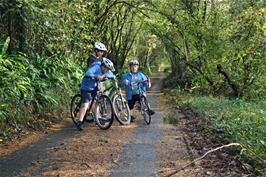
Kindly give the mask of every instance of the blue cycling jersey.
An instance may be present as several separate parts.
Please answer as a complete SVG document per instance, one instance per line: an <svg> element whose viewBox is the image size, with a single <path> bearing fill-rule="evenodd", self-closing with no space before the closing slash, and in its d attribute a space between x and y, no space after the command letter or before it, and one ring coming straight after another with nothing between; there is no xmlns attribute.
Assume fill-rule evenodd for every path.
<svg viewBox="0 0 266 177"><path fill-rule="evenodd" d="M87 71L81 82L81 86L80 88L81 90L90 91L94 90L94 89L96 86L96 80L91 78L96 78L98 76L102 74L101 71L101 62L97 61L96 61L94 62L93 62ZM104 76L109 78L113 78L115 77L113 73L109 70L108 72L104 74Z"/></svg>
<svg viewBox="0 0 266 177"><path fill-rule="evenodd" d="M125 80L128 80L129 82L130 83L134 82L139 81L147 80L148 78L141 72L133 73L129 72L125 74L124 74L122 78L121 86L124 88L125 88L126 92L126 98L127 100L131 100L132 99L132 95L134 94L138 94L137 90L136 92L137 87L135 88L134 86L133 93L131 90L131 86L129 85L131 84L126 85ZM147 89L147 83L143 83L142 85L141 83L141 88L145 93Z"/></svg>

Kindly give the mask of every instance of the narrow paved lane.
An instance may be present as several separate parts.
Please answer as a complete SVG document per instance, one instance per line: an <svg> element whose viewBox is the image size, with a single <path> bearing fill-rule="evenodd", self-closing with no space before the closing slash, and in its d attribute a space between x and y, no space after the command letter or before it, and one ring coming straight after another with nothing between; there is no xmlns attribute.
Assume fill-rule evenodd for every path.
<svg viewBox="0 0 266 177"><path fill-rule="evenodd" d="M27 168L31 166L33 162L48 156L51 155L49 151L49 149L50 149L64 143L69 139L70 139L79 135L77 133L73 133L75 129L72 125L73 124L69 124L63 130L54 132L47 137L43 139L42 139L37 142L19 150L7 156L1 157L0 160L0 177L10 177L18 175L22 170Z"/></svg>
<svg viewBox="0 0 266 177"><path fill-rule="evenodd" d="M161 80L164 78L160 76L152 76L151 79L153 86L151 91L149 94L148 99L151 105L151 108L155 110L156 114L152 117L152 121L150 125L146 125L142 117L138 118L135 124L137 124L137 128L134 131L130 141L125 147L120 157L118 162L118 166L112 170L110 177L140 177L153 176L154 172L157 170L156 161L157 156L156 155L155 143L160 137L160 130L159 126L164 123L163 122L162 114L160 112L157 108L158 98L158 94L160 93L161 85Z"/></svg>

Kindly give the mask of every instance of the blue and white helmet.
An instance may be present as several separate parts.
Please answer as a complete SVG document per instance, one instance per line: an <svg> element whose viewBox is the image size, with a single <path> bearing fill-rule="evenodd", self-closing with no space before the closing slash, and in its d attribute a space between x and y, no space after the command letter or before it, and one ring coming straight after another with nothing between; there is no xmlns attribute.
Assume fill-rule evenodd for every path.
<svg viewBox="0 0 266 177"><path fill-rule="evenodd" d="M107 51L107 49L105 45L103 43L99 42L95 42L94 47L95 49L103 51Z"/></svg>
<svg viewBox="0 0 266 177"><path fill-rule="evenodd" d="M129 66L134 65L139 65L139 64L138 60L134 59L129 62Z"/></svg>
<svg viewBox="0 0 266 177"><path fill-rule="evenodd" d="M101 64L106 67L110 69L111 71L115 71L114 65L112 61L109 59L104 57L102 60L102 63Z"/></svg>

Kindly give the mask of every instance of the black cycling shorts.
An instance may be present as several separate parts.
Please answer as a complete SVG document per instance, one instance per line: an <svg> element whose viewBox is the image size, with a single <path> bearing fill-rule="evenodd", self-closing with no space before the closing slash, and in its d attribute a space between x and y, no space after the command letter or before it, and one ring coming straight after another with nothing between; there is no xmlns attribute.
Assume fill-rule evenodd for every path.
<svg viewBox="0 0 266 177"><path fill-rule="evenodd" d="M81 102L84 103L89 103L92 99L94 95L94 91L92 91L80 90L81 96Z"/></svg>
<svg viewBox="0 0 266 177"><path fill-rule="evenodd" d="M140 95L138 94L136 95L132 95L132 99L130 100L128 100L128 104L131 111L133 109L136 102L139 101L140 101Z"/></svg>

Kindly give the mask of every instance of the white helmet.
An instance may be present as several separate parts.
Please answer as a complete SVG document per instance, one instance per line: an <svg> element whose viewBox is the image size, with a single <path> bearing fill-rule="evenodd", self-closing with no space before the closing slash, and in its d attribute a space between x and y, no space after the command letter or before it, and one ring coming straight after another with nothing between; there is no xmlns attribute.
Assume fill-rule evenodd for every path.
<svg viewBox="0 0 266 177"><path fill-rule="evenodd" d="M104 44L99 42L95 42L94 47L95 49L103 51L107 51L107 50Z"/></svg>
<svg viewBox="0 0 266 177"><path fill-rule="evenodd" d="M134 65L139 65L139 64L138 60L134 59L129 62L129 66Z"/></svg>
<svg viewBox="0 0 266 177"><path fill-rule="evenodd" d="M111 60L104 57L102 60L101 66L102 65L108 68L112 71L115 71L115 69L112 61Z"/></svg>

